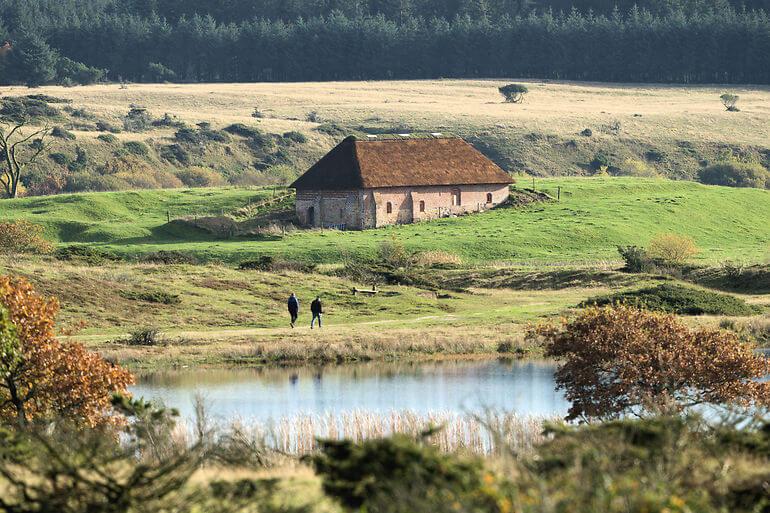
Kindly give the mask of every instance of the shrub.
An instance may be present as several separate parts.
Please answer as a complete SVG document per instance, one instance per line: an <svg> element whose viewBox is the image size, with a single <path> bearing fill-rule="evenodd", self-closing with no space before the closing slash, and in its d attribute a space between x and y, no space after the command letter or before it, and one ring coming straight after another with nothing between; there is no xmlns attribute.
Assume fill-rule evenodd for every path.
<svg viewBox="0 0 770 513"><path fill-rule="evenodd" d="M755 163L725 162L721 162L705 167L698 172L699 181L705 184L736 187L770 188L770 172L760 164Z"/></svg>
<svg viewBox="0 0 770 513"><path fill-rule="evenodd" d="M180 164L187 166L190 162L190 155L188 151L179 144L171 144L160 148L159 155L163 160L170 162L177 162Z"/></svg>
<svg viewBox="0 0 770 513"><path fill-rule="evenodd" d="M662 234L654 237L650 242L647 251L651 258L658 260L665 263L676 264L683 264L697 253L698 249L693 240L689 237L676 234Z"/></svg>
<svg viewBox="0 0 770 513"><path fill-rule="evenodd" d="M172 81L176 78L176 74L173 70L161 63L152 62L147 65L147 75L150 82L161 82Z"/></svg>
<svg viewBox="0 0 770 513"><path fill-rule="evenodd" d="M307 142L307 137L300 132L296 131L290 131L283 134L283 139L291 141L297 143L303 144Z"/></svg>
<svg viewBox="0 0 770 513"><path fill-rule="evenodd" d="M47 254L53 251L53 245L44 238L44 230L42 226L23 220L10 221L0 222L0 252L4 254L30 253L35 254Z"/></svg>
<svg viewBox="0 0 770 513"><path fill-rule="evenodd" d="M140 257L140 262L150 263L154 263L170 265L179 264L197 264L199 261L197 257L191 254L179 251L170 251L160 250L162 251L153 252L145 254Z"/></svg>
<svg viewBox="0 0 770 513"><path fill-rule="evenodd" d="M611 163L610 157L603 152L599 151L601 152L597 152L590 163L590 168L595 171L597 171L601 169L610 167Z"/></svg>
<svg viewBox="0 0 770 513"><path fill-rule="evenodd" d="M580 132L580 136L581 135L585 137L591 137L593 134L592 130L590 128L586 128Z"/></svg>
<svg viewBox="0 0 770 513"><path fill-rule="evenodd" d="M310 111L306 116L306 121L314 123L321 123L321 118L317 111Z"/></svg>
<svg viewBox="0 0 770 513"><path fill-rule="evenodd" d="M325 440L320 442L320 452L310 458L315 470L322 477L324 493L337 500L347 511L393 512L420 511L480 511L497 512L490 476L485 474L480 460L441 453L436 447L421 444L403 435L395 435L389 438L368 440L362 442Z"/></svg>
<svg viewBox="0 0 770 513"><path fill-rule="evenodd" d="M47 102L36 97L4 97L0 103L0 121L20 122L26 120L31 120L56 118L60 116L61 112L55 107L50 106Z"/></svg>
<svg viewBox="0 0 770 513"><path fill-rule="evenodd" d="M720 98L727 111L738 112L739 110L737 106L737 103L739 99L739 96L734 94L728 93L723 93Z"/></svg>
<svg viewBox="0 0 770 513"><path fill-rule="evenodd" d="M89 66L80 62L75 61L66 57L59 57L56 66L56 80L63 85L72 84L88 85L102 81L106 73L105 70Z"/></svg>
<svg viewBox="0 0 770 513"><path fill-rule="evenodd" d="M393 234L390 239L381 243L379 247L379 255L380 261L386 265L396 268L408 266L411 260L411 256L402 242Z"/></svg>
<svg viewBox="0 0 770 513"><path fill-rule="evenodd" d="M118 142L118 138L111 134L101 134L97 136L97 139L103 142L110 144L115 144Z"/></svg>
<svg viewBox="0 0 770 513"><path fill-rule="evenodd" d="M61 247L56 250L54 255L58 260L65 261L75 261L92 265L100 265L108 261L116 261L120 259L115 254L97 247L82 245L73 245Z"/></svg>
<svg viewBox="0 0 770 513"><path fill-rule="evenodd" d="M627 159L620 167L619 175L637 177L650 177L652 178L661 176L656 170L645 162L637 159Z"/></svg>
<svg viewBox="0 0 770 513"><path fill-rule="evenodd" d="M523 102L524 96L528 93L528 89L525 85L521 84L507 84L509 85L502 86L498 88L499 93L504 97L505 102L514 103L519 103Z"/></svg>
<svg viewBox="0 0 770 513"><path fill-rule="evenodd" d="M458 266L462 264L462 259L455 254L439 250L432 251L428 251L417 254L414 260L414 263L419 266L424 266L428 267L433 266Z"/></svg>
<svg viewBox="0 0 770 513"><path fill-rule="evenodd" d="M181 300L179 295L157 290L152 291L120 291L120 296L126 299L160 304L173 305L180 304Z"/></svg>
<svg viewBox="0 0 770 513"><path fill-rule="evenodd" d="M756 307L748 304L743 300L731 295L697 289L680 285L663 284L653 287L649 287L627 292L621 292L589 299L581 303L580 306L601 306L619 303L656 311L686 315L722 315L739 316L754 315L761 311Z"/></svg>
<svg viewBox="0 0 770 513"><path fill-rule="evenodd" d="M221 175L215 171L207 168L197 167L190 167L176 171L176 175L182 182L185 186L192 187L207 187L224 185L225 181Z"/></svg>
<svg viewBox="0 0 770 513"><path fill-rule="evenodd" d="M125 344L133 346L152 346L159 345L163 343L160 330L153 327L145 327L133 331L125 341Z"/></svg>
<svg viewBox="0 0 770 513"><path fill-rule="evenodd" d="M50 153L48 156L49 159L55 163L61 166L67 166L71 161L67 155L63 153L55 152L57 153Z"/></svg>
<svg viewBox="0 0 770 513"><path fill-rule="evenodd" d="M66 140L75 140L76 136L71 132L61 127L57 126L51 130L51 136L59 138Z"/></svg>
<svg viewBox="0 0 770 513"><path fill-rule="evenodd" d="M184 122L177 119L176 116L173 116L168 113L164 113L163 117L152 121L152 126L157 127L183 128L186 126Z"/></svg>
<svg viewBox="0 0 770 513"><path fill-rule="evenodd" d="M108 122L103 120L100 120L95 123L95 125L98 131L104 132L115 133L119 133L121 130Z"/></svg>
<svg viewBox="0 0 770 513"><path fill-rule="evenodd" d="M316 265L311 263L307 263L295 261L277 260L273 257L269 255L261 255L258 259L244 261L239 264L239 270L257 270L267 272L294 271L294 272L311 273L316 270Z"/></svg>
<svg viewBox="0 0 770 513"><path fill-rule="evenodd" d="M617 249L625 263L624 269L629 272L637 273L646 272L653 272L655 269L655 264L645 249L635 246L618 246Z"/></svg>
<svg viewBox="0 0 770 513"><path fill-rule="evenodd" d="M254 127L250 127L244 124L240 123L236 123L228 126L223 129L225 132L247 138L255 137L261 134L261 132L258 128Z"/></svg>
<svg viewBox="0 0 770 513"><path fill-rule="evenodd" d="M259 110L260 109L255 107L253 111L252 112L251 116L258 119L264 118L266 116Z"/></svg>
<svg viewBox="0 0 770 513"><path fill-rule="evenodd" d="M123 122L125 130L131 132L142 132L148 130L151 125L152 119L146 108L136 105L131 105L130 110L124 118Z"/></svg>
<svg viewBox="0 0 770 513"><path fill-rule="evenodd" d="M123 144L123 148L129 153L133 155L141 157L145 157L149 156L149 147L145 143L138 141L128 141Z"/></svg>
<svg viewBox="0 0 770 513"><path fill-rule="evenodd" d="M566 397L571 403L568 418L615 418L632 411L638 414L673 407L678 411L702 404L728 405L733 404L746 405L766 402L770 388L770 383L755 381L770 373L770 361L755 353L752 346L741 342L734 334L711 328L691 329L674 315L650 312L626 306L587 309L571 320L564 320L560 326L542 325L529 334L544 341L546 356L556 358L560 363L555 376L558 388L565 390Z"/></svg>

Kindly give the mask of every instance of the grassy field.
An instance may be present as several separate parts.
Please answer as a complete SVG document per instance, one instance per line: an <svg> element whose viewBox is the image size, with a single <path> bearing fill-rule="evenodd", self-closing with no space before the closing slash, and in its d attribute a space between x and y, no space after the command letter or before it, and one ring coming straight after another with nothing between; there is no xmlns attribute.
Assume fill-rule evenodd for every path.
<svg viewBox="0 0 770 513"><path fill-rule="evenodd" d="M69 195L0 201L0 217L27 219L45 226L50 237L61 243L91 243L130 257L160 250L181 250L209 260L213 259L234 263L264 255L321 263L337 263L349 255L373 257L381 243L395 238L412 251L443 250L459 255L466 263L569 264L618 259L616 245L645 245L658 233L676 233L692 237L700 249L696 261L710 263L732 260L764 262L770 250L770 191L706 186L690 182L631 178L561 178L536 180L536 188L556 196L559 187L562 199L521 208L502 208L481 214L360 232L298 230L274 237L221 239L167 225L167 215L221 215L273 194L270 189L209 189Z"/></svg>

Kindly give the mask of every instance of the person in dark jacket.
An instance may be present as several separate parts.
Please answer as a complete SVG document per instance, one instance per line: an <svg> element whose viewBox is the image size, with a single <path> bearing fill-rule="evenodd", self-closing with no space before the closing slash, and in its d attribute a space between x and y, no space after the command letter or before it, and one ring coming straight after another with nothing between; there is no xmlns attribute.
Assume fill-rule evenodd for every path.
<svg viewBox="0 0 770 513"><path fill-rule="evenodd" d="M312 303L310 307L312 315L311 326L313 330L316 319L318 320L318 327L321 328L322 326L322 321L323 307L319 296L318 295Z"/></svg>
<svg viewBox="0 0 770 513"><path fill-rule="evenodd" d="M299 307L299 303L298 299L295 294L296 293L291 293L291 294L288 300L288 309L291 319L290 323L292 328L294 328L298 317Z"/></svg>

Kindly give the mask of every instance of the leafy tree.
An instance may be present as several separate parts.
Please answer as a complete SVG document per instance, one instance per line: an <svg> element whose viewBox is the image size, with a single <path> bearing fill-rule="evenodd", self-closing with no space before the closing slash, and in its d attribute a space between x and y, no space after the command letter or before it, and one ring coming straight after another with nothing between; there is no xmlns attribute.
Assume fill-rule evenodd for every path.
<svg viewBox="0 0 770 513"><path fill-rule="evenodd" d="M770 372L770 360L755 353L753 347L740 341L735 334L710 328L691 329L673 315L650 312L621 305L615 307L589 308L573 319L563 321L561 325L541 325L529 335L541 337L545 344L545 354L561 362L556 374L556 385L565 391L567 399L572 402L567 419L616 418L628 413L644 414L664 408L673 408L676 412L701 404L726 405L766 404L770 390L770 383L758 381Z"/></svg>
<svg viewBox="0 0 770 513"><path fill-rule="evenodd" d="M120 418L114 415L111 406L112 393L124 393L127 386L133 382L133 377L129 372L107 362L97 354L88 352L80 343L59 343L54 334L54 321L58 308L58 301L40 296L26 279L0 276L0 306L3 310L2 349L0 353L0 421L17 423L22 426L35 419L65 418L90 427L118 422Z"/></svg>
<svg viewBox="0 0 770 513"><path fill-rule="evenodd" d="M48 126L41 128L34 128L23 134L22 131L26 124L25 120L9 125L0 122L0 183L7 198L13 198L17 196L23 175L26 171L49 147L44 141L49 132Z"/></svg>
<svg viewBox="0 0 770 513"><path fill-rule="evenodd" d="M27 33L15 41L10 56L9 68L17 81L33 87L42 85L50 82L56 77L56 66L59 56L42 38L34 34Z"/></svg>
<svg viewBox="0 0 770 513"><path fill-rule="evenodd" d="M509 85L502 86L498 88L499 92L504 98L506 102L515 103L519 103L523 102L524 96L528 93L528 89L525 85L521 84L507 84Z"/></svg>
<svg viewBox="0 0 770 513"><path fill-rule="evenodd" d="M736 105L739 99L739 96L734 94L729 93L725 93L720 96L720 98L727 111L737 112L739 110Z"/></svg>

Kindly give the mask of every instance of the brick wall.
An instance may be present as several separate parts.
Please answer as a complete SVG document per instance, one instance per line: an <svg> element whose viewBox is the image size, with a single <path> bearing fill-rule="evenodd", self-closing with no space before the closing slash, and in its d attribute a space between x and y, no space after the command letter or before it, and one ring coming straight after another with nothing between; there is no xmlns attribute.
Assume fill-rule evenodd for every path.
<svg viewBox="0 0 770 513"><path fill-rule="evenodd" d="M483 211L507 200L509 192L507 185L464 185L456 186L401 187L372 189L357 191L298 191L296 203L297 215L302 225L320 227L344 225L348 229L361 229L426 220L449 215ZM311 207L313 212L312 224L309 214Z"/></svg>

